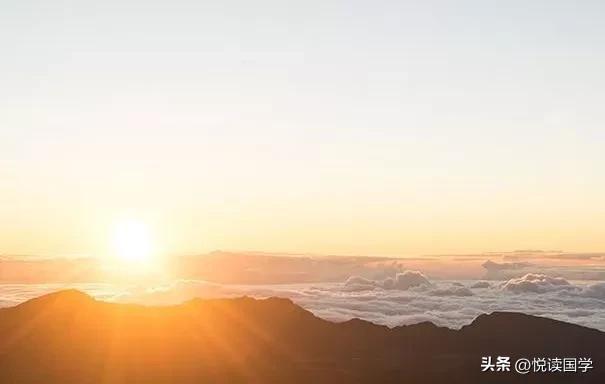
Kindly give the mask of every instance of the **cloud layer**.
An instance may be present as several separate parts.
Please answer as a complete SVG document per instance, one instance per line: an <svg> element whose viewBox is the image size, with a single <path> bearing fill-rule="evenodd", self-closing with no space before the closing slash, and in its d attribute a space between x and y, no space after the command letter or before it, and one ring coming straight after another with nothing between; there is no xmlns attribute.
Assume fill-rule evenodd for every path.
<svg viewBox="0 0 605 384"><path fill-rule="evenodd" d="M440 326L458 328L469 323L479 314L497 311L514 311L543 316L605 330L605 282L581 282L540 274L529 274L505 281L457 280L429 280L425 275L417 271L404 271L391 278L371 279L355 276L338 283L259 285L232 285L211 283L198 280L178 280L154 286L122 286L106 284L84 284L67 286L54 284L36 285L0 285L0 305L8 306L45 293L74 286L100 299L121 302L132 302L153 305L163 305L180 303L196 297L233 297L245 295L256 297L267 297L272 296L287 297L319 316L334 321L343 321L355 317L390 326L395 326L430 321Z"/></svg>
<svg viewBox="0 0 605 384"><path fill-rule="evenodd" d="M527 274L522 277L499 282L490 282L471 280L439 280L431 281L423 274L417 271L405 271L392 278L373 280L354 275L342 283L243 286L221 285L197 281L180 281L158 288L136 292L129 296L121 297L120 301L137 301L152 304L178 302L197 296L207 297L248 295L259 297L276 296L287 297L319 316L333 321L343 321L355 317L390 326L406 325L428 320L438 325L457 328L469 323L481 313L497 311L514 311L549 317L600 329L605 331L605 283L581 282L572 283L562 278L536 274Z"/></svg>

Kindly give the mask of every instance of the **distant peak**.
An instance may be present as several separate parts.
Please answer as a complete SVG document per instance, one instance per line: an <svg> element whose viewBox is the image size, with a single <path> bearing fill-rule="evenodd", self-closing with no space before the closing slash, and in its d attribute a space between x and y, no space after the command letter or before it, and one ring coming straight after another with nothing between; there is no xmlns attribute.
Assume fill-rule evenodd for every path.
<svg viewBox="0 0 605 384"><path fill-rule="evenodd" d="M93 298L88 294L76 289L65 289L48 294L41 297L42 298L46 297L47 298L62 298L66 299L87 300L93 300Z"/></svg>
<svg viewBox="0 0 605 384"><path fill-rule="evenodd" d="M95 299L89 295L83 292L76 289L67 289L58 291L47 294L27 301L18 306L25 306L45 304L55 303L68 304L75 304L90 303L95 301Z"/></svg>
<svg viewBox="0 0 605 384"><path fill-rule="evenodd" d="M475 328L480 327L525 327L529 325L540 326L546 322L551 323L561 323L559 321L537 316L516 312L512 312L494 311L496 312L482 314L476 317L474 321L469 325L464 328L471 327Z"/></svg>
<svg viewBox="0 0 605 384"><path fill-rule="evenodd" d="M489 321L503 319L517 319L528 318L532 317L532 316L516 312L495 311L490 313L483 313L476 317L476 318L472 323Z"/></svg>
<svg viewBox="0 0 605 384"><path fill-rule="evenodd" d="M276 304L292 306L296 306L296 304L289 298L271 296L273 297L264 298L266 299L262 300L268 303L272 303Z"/></svg>

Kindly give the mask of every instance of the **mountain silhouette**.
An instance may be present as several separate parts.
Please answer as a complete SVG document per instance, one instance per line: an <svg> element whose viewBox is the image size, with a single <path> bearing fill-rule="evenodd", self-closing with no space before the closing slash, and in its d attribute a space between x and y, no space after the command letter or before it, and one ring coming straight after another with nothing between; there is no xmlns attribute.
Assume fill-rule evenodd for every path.
<svg viewBox="0 0 605 384"><path fill-rule="evenodd" d="M0 383L358 383L605 383L605 333L573 324L517 313L496 312L479 316L470 324L459 330L438 327L429 322L391 328L356 319L340 323L324 321L286 299L272 298L259 300L251 298L192 300L176 306L153 307L102 302L76 290L66 290L36 298L14 307L0 309ZM594 368L585 372L561 372L520 374L513 372L481 372L481 356L510 356L513 362L518 358L561 357L587 357L592 359Z"/></svg>

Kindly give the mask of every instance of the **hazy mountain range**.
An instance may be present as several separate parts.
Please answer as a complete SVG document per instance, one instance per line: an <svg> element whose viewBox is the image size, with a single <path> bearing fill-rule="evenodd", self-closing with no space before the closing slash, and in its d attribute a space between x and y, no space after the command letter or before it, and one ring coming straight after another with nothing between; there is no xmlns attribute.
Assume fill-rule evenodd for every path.
<svg viewBox="0 0 605 384"><path fill-rule="evenodd" d="M100 302L81 292L70 290L51 294L28 301L15 307L0 309L0 382L13 383L345 383L491 383L499 382L564 383L602 383L605 376L605 332L549 319L514 313L496 313L482 315L460 330L441 328L427 322L409 326L390 328L355 319L340 324L323 320L286 299L269 298L262 300L247 298L205 300L197 299L173 306L157 307ZM496 355L533 358L544 357L590 357L595 367L586 372L548 373L481 372L481 357Z"/></svg>

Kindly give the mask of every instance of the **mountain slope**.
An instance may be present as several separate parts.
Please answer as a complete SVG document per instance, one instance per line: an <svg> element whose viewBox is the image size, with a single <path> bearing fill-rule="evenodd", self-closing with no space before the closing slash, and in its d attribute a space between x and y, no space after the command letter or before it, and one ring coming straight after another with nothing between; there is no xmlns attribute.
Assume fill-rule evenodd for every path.
<svg viewBox="0 0 605 384"><path fill-rule="evenodd" d="M151 307L100 302L80 292L71 290L43 296L14 307L0 310L0 383L337 383L430 383L453 382L475 383L496 382L603 382L605 375L601 365L605 358L605 333L572 324L515 313L496 313L480 316L471 324L457 331L424 323L390 329L357 319L342 323L332 323L318 318L286 299L271 298L262 300L248 298L205 300L196 299L177 306ZM525 376L504 372L480 372L481 356L521 357L591 357L595 368L586 373L531 373Z"/></svg>

